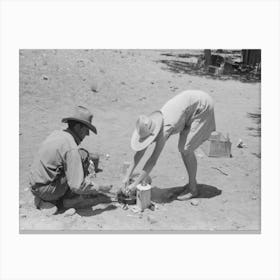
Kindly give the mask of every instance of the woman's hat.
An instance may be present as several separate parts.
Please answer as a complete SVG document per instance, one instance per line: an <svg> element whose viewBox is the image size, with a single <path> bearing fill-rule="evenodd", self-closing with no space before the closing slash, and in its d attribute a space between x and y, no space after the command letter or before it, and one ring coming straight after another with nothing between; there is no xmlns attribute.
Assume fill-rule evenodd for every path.
<svg viewBox="0 0 280 280"><path fill-rule="evenodd" d="M90 130L96 134L97 134L97 132L96 127L91 124L93 116L93 114L86 108L82 106L78 106L74 108L74 111L71 117L63 118L62 121L63 122L65 123L69 121L76 121L81 123L88 127Z"/></svg>
<svg viewBox="0 0 280 280"><path fill-rule="evenodd" d="M160 111L156 111L154 112L148 116L144 115L140 115L137 120L136 123L136 128L133 133L131 140L131 148L135 151L139 151L144 149L154 141L160 131L162 125L163 119L162 114Z"/></svg>

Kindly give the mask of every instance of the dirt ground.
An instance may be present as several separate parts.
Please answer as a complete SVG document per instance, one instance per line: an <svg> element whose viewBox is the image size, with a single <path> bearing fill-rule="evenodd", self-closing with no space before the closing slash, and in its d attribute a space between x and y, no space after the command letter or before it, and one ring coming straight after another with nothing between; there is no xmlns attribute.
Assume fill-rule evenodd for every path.
<svg viewBox="0 0 280 280"><path fill-rule="evenodd" d="M233 232L248 231L260 231L261 221L260 213L261 199L260 172L260 138L256 116L260 111L261 83L256 81L243 81L227 76L218 77L204 75L196 71L185 71L183 66L186 61L190 63L202 51L180 50L20 50L19 55L19 145L19 215L21 232L28 232L32 230L92 231L137 232L159 231L163 232L200 231L229 231ZM198 162L198 172L197 176L200 192L197 205L192 205L190 201L180 201L168 198L170 193L187 183L188 177L177 147L178 135L172 136L168 141L157 164L151 173L153 189L152 198L156 205L155 211L146 210L142 213L134 213L131 208L125 210L116 203L108 203L104 198L97 198L93 205L84 209L77 209L76 214L66 217L64 213L49 216L34 208L32 195L28 189L27 175L34 156L40 143L52 130L65 128L65 124L61 124L61 119L70 115L73 104L85 105L94 112L93 122L97 128L98 135L92 135L83 141L82 145L89 150L101 154L100 167L104 170L98 174L98 181L112 183L115 192L120 184L121 167L125 161L131 161L133 153L130 147L130 138L134 128L136 119L139 114L147 114L160 108L169 98L186 89L200 89L209 93L214 99L217 130L225 135L228 133L232 142L232 158L211 158L206 156L200 148L196 151ZM236 145L240 138L247 146L239 149ZM177 55L186 53L194 56L193 58ZM143 161L137 169L141 168Z"/></svg>

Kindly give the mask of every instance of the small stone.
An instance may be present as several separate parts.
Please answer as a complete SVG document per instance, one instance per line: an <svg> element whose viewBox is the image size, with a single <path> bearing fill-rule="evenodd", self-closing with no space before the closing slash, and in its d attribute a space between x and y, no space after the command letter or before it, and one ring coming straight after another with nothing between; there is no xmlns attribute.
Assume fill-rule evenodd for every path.
<svg viewBox="0 0 280 280"><path fill-rule="evenodd" d="M250 199L254 200L257 200L257 196L254 196Z"/></svg>
<svg viewBox="0 0 280 280"><path fill-rule="evenodd" d="M48 76L44 75L42 76L43 80L48 80L49 79Z"/></svg>
<svg viewBox="0 0 280 280"><path fill-rule="evenodd" d="M157 221L153 216L147 216L147 220L148 220L150 224L154 224L158 222Z"/></svg>
<svg viewBox="0 0 280 280"><path fill-rule="evenodd" d="M25 214L20 214L20 218L26 218L28 216Z"/></svg>
<svg viewBox="0 0 280 280"><path fill-rule="evenodd" d="M192 204L190 205L197 206L198 206L199 202L199 200L195 199L191 199L190 203Z"/></svg>
<svg viewBox="0 0 280 280"><path fill-rule="evenodd" d="M25 191L29 191L29 187L27 187L23 190Z"/></svg>
<svg viewBox="0 0 280 280"><path fill-rule="evenodd" d="M93 84L93 86L92 84L90 88L92 92L98 92L97 85Z"/></svg>
<svg viewBox="0 0 280 280"><path fill-rule="evenodd" d="M108 154L105 155L106 160L108 160L110 157L110 155Z"/></svg>

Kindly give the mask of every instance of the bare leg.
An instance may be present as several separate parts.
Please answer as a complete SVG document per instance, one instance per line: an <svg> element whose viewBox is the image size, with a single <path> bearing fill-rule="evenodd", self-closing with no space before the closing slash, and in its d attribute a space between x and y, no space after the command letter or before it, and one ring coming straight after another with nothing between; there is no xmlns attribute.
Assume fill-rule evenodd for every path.
<svg viewBox="0 0 280 280"><path fill-rule="evenodd" d="M189 152L185 152L181 153L182 158L185 166L188 173L189 179L189 185L190 193L184 194L178 196L178 199L185 200L185 199L189 199L198 195L197 184L196 180L197 168L197 160L194 152L192 151L187 151Z"/></svg>

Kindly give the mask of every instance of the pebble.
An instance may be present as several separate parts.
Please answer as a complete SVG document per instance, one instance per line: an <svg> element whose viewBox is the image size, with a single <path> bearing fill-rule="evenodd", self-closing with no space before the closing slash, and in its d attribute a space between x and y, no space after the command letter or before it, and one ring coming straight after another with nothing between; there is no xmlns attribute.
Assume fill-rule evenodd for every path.
<svg viewBox="0 0 280 280"><path fill-rule="evenodd" d="M28 187L23 190L25 191L29 191L29 187Z"/></svg>
<svg viewBox="0 0 280 280"><path fill-rule="evenodd" d="M257 196L254 196L250 199L255 200L257 199Z"/></svg>
<svg viewBox="0 0 280 280"><path fill-rule="evenodd" d="M91 88L90 88L92 92L98 92L97 87L96 85L92 85Z"/></svg>
<svg viewBox="0 0 280 280"><path fill-rule="evenodd" d="M110 155L108 154L105 155L106 160L108 160L110 157Z"/></svg>
<svg viewBox="0 0 280 280"><path fill-rule="evenodd" d="M22 218L26 218L28 216L25 214L20 214L21 219Z"/></svg>
<svg viewBox="0 0 280 280"><path fill-rule="evenodd" d="M42 76L43 80L48 80L49 79L48 76L44 75Z"/></svg>
<svg viewBox="0 0 280 280"><path fill-rule="evenodd" d="M199 200L195 199L191 199L190 203L192 204L190 205L197 206L198 206L199 202Z"/></svg>

